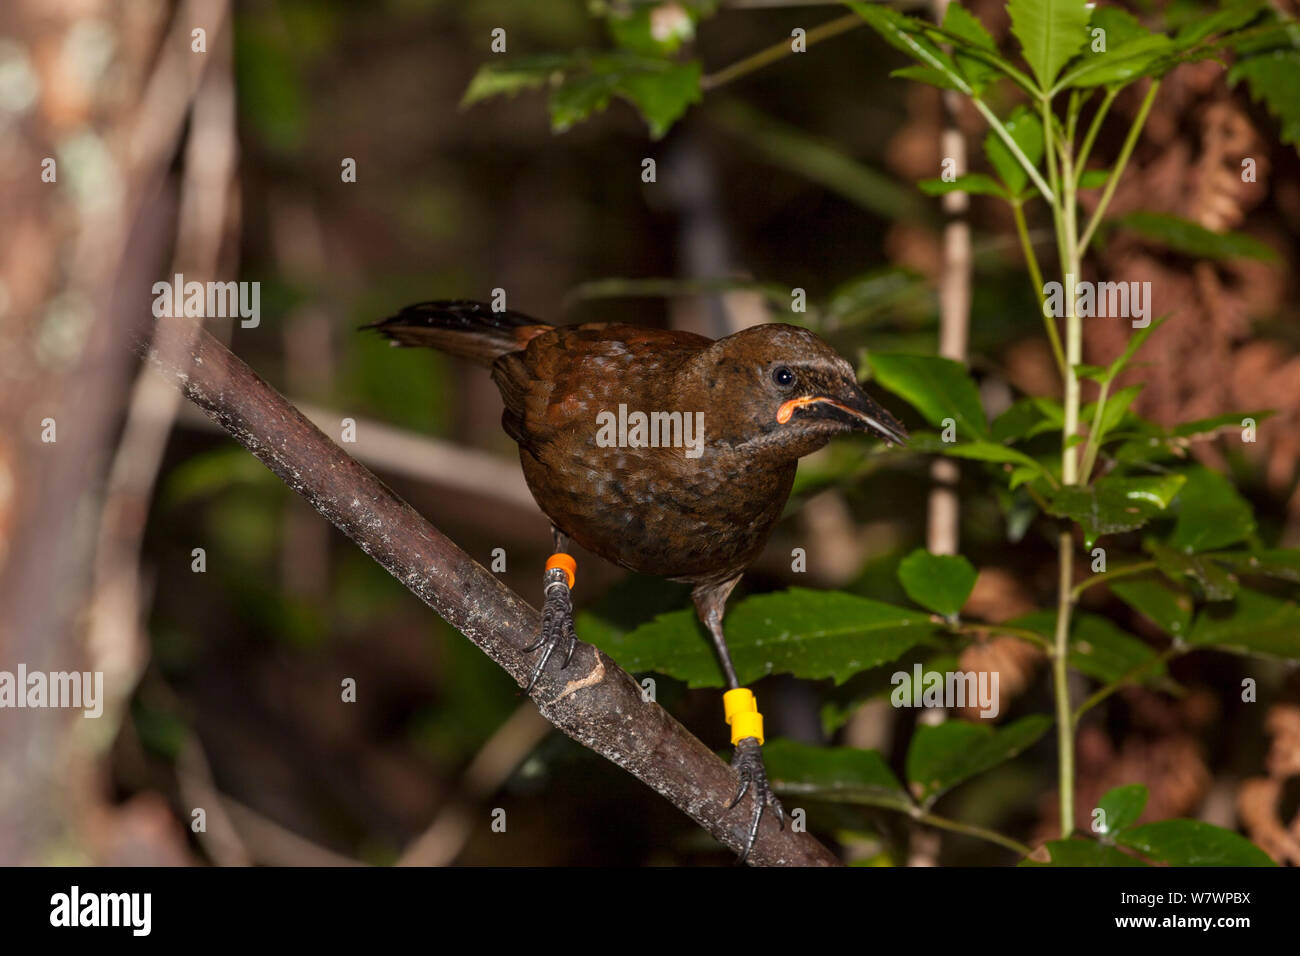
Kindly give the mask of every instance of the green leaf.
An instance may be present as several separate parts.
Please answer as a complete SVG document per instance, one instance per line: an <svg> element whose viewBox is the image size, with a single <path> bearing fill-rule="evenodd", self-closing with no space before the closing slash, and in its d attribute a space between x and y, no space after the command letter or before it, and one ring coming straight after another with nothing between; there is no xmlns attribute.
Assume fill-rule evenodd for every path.
<svg viewBox="0 0 1300 956"><path fill-rule="evenodd" d="M1274 410L1258 410L1260 411L1230 413L1176 425L1170 432L1173 437L1189 439L1212 437L1226 429L1243 429L1243 421L1248 418L1253 419L1256 424L1276 414Z"/></svg>
<svg viewBox="0 0 1300 956"><path fill-rule="evenodd" d="M1129 12L1114 6L1098 6L1093 11L1089 26L1090 30L1100 29L1104 30L1108 49L1116 49L1138 38L1150 35L1149 31ZM1088 52L1092 51L1089 45Z"/></svg>
<svg viewBox="0 0 1300 956"><path fill-rule="evenodd" d="M1207 37L1217 34L1236 30L1252 21L1263 9L1264 3L1259 0L1246 0L1246 2L1228 2L1223 4L1220 9L1208 15L1195 18L1176 33L1175 42L1179 49L1188 49Z"/></svg>
<svg viewBox="0 0 1300 956"><path fill-rule="evenodd" d="M1164 315L1155 319L1146 326L1139 329L1130 337L1125 349L1107 368L1105 376L1105 381L1112 381L1121 374L1131 360L1150 336L1167 321L1168 316Z"/></svg>
<svg viewBox="0 0 1300 956"><path fill-rule="evenodd" d="M1278 255L1273 248L1247 235L1235 232L1219 233L1177 216L1152 212L1135 212L1117 219L1115 224L1131 229L1146 239L1188 256L1211 259L1250 258L1270 262L1278 262Z"/></svg>
<svg viewBox="0 0 1300 956"><path fill-rule="evenodd" d="M942 89L957 90L957 86L951 78L940 70L918 65L912 65L892 70L889 75L891 78L908 79L928 84Z"/></svg>
<svg viewBox="0 0 1300 956"><path fill-rule="evenodd" d="M1207 605L1198 616L1189 637L1189 643L1196 645L1212 645L1235 653L1256 654L1292 660L1300 659L1300 610L1295 601L1288 601L1242 587L1232 601Z"/></svg>
<svg viewBox="0 0 1300 956"><path fill-rule="evenodd" d="M1153 622L1165 632L1176 638L1184 638L1189 633L1194 602L1188 594L1170 586L1162 578L1152 574L1129 577L1123 577L1110 582L1110 590L1125 603Z"/></svg>
<svg viewBox="0 0 1300 956"><path fill-rule="evenodd" d="M753 156L833 191L871 213L889 219L922 219L927 213L925 206L908 185L897 182L890 176L846 154L841 145L781 122L737 99L710 101L710 118L741 139Z"/></svg>
<svg viewBox="0 0 1300 956"><path fill-rule="evenodd" d="M1019 106L1002 122L1008 134L1035 168L1039 166L1043 150L1043 136L1041 119L1025 106ZM1023 194L1029 182L1028 174L996 131L991 131L986 135L984 146L986 157L1011 194L1019 196Z"/></svg>
<svg viewBox="0 0 1300 956"><path fill-rule="evenodd" d="M1284 142L1300 148L1300 50L1273 50L1237 62L1228 73L1228 83L1234 87L1244 79L1248 87L1252 99L1263 103L1280 124L1280 138Z"/></svg>
<svg viewBox="0 0 1300 956"><path fill-rule="evenodd" d="M915 732L906 757L906 771L914 794L923 807L930 807L941 794L956 785L1017 755L1037 741L1051 725L1051 718L1036 714L1024 717L1004 727L996 729L985 724L973 724L954 719L935 726L921 725Z"/></svg>
<svg viewBox="0 0 1300 956"><path fill-rule="evenodd" d="M1058 417L1045 413L1039 401L1033 398L1025 398L1017 401L994 420L991 429L991 438L997 442L1024 440L1046 432L1059 430L1064 416Z"/></svg>
<svg viewBox="0 0 1300 956"><path fill-rule="evenodd" d="M914 683L921 687L915 693L922 693L926 680L933 681L935 674L940 682L945 681L947 672L960 670L958 654L945 651L934 653L925 648L919 648L892 663L854 676L844 683L824 690L820 712L822 731L827 736L834 734L869 700L900 694L911 701ZM916 676L915 665L921 666L920 677ZM903 675L901 682L894 679L898 673Z"/></svg>
<svg viewBox="0 0 1300 956"><path fill-rule="evenodd" d="M1111 846L1084 839L1050 840L1044 845L1050 854L1049 862L1040 862L1031 858L1021 861L1019 865L1027 867L1046 867L1050 866L1063 867L1144 867L1148 864Z"/></svg>
<svg viewBox="0 0 1300 956"><path fill-rule="evenodd" d="M977 575L973 566L963 556L935 555L924 549L916 549L901 562L898 569L898 577L909 597L918 604L945 617L956 617L973 590Z"/></svg>
<svg viewBox="0 0 1300 956"><path fill-rule="evenodd" d="M462 100L463 107L487 98L546 85L551 89L549 105L552 129L561 133L607 107L612 97L622 98L636 107L646 121L653 138L661 138L691 104L701 99L699 62L681 63L624 51L594 54L581 51L566 55L544 55L485 65L478 70Z"/></svg>
<svg viewBox="0 0 1300 956"><path fill-rule="evenodd" d="M1142 385L1134 385L1119 390L1109 395L1102 413L1102 418L1098 428L1098 443L1104 442L1107 434L1114 430L1121 422L1143 387ZM1088 423L1090 428L1096 409L1096 403L1092 402L1084 406L1080 413L1080 419Z"/></svg>
<svg viewBox="0 0 1300 956"><path fill-rule="evenodd" d="M1135 849L1154 860L1176 866L1249 866L1270 867L1276 865L1268 855L1248 840L1234 832L1201 821L1176 819L1142 825L1122 832L1117 837L1118 843Z"/></svg>
<svg viewBox="0 0 1300 956"><path fill-rule="evenodd" d="M1111 789L1099 799L1097 808L1103 811L1104 828L1098 832L1104 838L1111 837L1135 823L1140 816L1148 798L1148 788L1141 784L1132 784Z"/></svg>
<svg viewBox="0 0 1300 956"><path fill-rule="evenodd" d="M817 747L779 738L764 745L763 756L768 777L774 789L785 794L814 797L828 801L867 804L906 811L912 808L911 798L878 751L841 747Z"/></svg>
<svg viewBox="0 0 1300 956"><path fill-rule="evenodd" d="M1076 55L1086 42L1090 13L1086 0L1010 0L1007 9L1011 19L1012 31L1020 42L1025 60L1029 65L1041 89L1046 90L1050 88L1064 65Z"/></svg>
<svg viewBox="0 0 1300 956"><path fill-rule="evenodd" d="M912 452L940 454L953 457L999 463L1008 463L1031 469L1036 476L1045 474L1045 469L1038 461L1013 448L992 441L946 442L935 433L921 432L913 434L909 439L908 448Z"/></svg>
<svg viewBox="0 0 1300 956"><path fill-rule="evenodd" d="M935 196L957 191L962 191L975 195L990 195L1002 198L1008 197L1006 191L998 182L988 175L979 173L966 173L951 181L935 178L923 180L918 183L919 188L928 195ZM961 9L950 5L949 9Z"/></svg>
<svg viewBox="0 0 1300 956"><path fill-rule="evenodd" d="M1058 88L1093 88L1099 86L1122 86L1141 76L1157 71L1153 69L1172 48L1173 44L1168 37L1157 33L1134 38L1117 46L1111 46L1108 39L1108 50L1103 53L1090 54L1078 67L1066 72L1058 84Z"/></svg>
<svg viewBox="0 0 1300 956"><path fill-rule="evenodd" d="M1183 471L1186 481L1179 493L1175 505L1177 520L1174 530L1167 541L1168 546L1189 553L1212 550L1236 543L1254 533L1255 525L1252 507L1238 493L1232 483L1222 475L1201 465Z"/></svg>
<svg viewBox="0 0 1300 956"><path fill-rule="evenodd" d="M978 18L956 2L947 6L942 25L943 30L969 41L974 46L996 53L996 43ZM956 48L954 54L957 66L976 92L980 92L1000 74L996 68L976 57L964 54Z"/></svg>
<svg viewBox="0 0 1300 956"><path fill-rule="evenodd" d="M952 59L924 34L927 25L881 4L856 2L849 2L845 4L860 16L888 43L925 66L942 74L954 89L966 94L972 94L973 90Z"/></svg>
<svg viewBox="0 0 1300 956"><path fill-rule="evenodd" d="M739 680L745 685L771 673L789 673L804 679L832 678L839 684L856 673L893 660L939 632L930 615L841 592L795 589L750 597L728 610L723 626ZM630 672L654 671L685 681L692 687L717 687L725 683L714 650L693 609L664 614L626 634L598 633L592 641Z"/></svg>
<svg viewBox="0 0 1300 956"><path fill-rule="evenodd" d="M1268 576L1300 584L1300 550L1275 549L1246 552L1217 553L1205 556L1215 562L1225 564L1234 569L1240 574Z"/></svg>
<svg viewBox="0 0 1300 956"><path fill-rule="evenodd" d="M953 360L935 356L872 352L867 358L875 378L887 389L902 397L915 407L932 426L942 428L944 419L951 418L955 421L958 433L970 438L982 439L988 437L988 427L977 388L964 365Z"/></svg>
<svg viewBox="0 0 1300 956"><path fill-rule="evenodd" d="M1091 548L1096 540L1103 535L1133 530L1142 526L1165 510L1186 480L1182 474L1133 478L1103 477L1090 487L1066 486L1053 490L1047 498L1047 512L1058 517L1067 517L1079 523L1084 531L1087 547Z"/></svg>
<svg viewBox="0 0 1300 956"><path fill-rule="evenodd" d="M1099 615L1076 612L1071 621L1069 665L1077 670L1104 683L1112 682L1151 662L1156 655L1148 645L1118 628L1109 619ZM1033 612L1011 621L1010 625L1036 631L1049 640L1053 638L1056 620L1056 612L1048 610ZM1146 683L1162 676L1166 669L1160 664L1153 664L1142 672L1141 679Z"/></svg>
<svg viewBox="0 0 1300 956"><path fill-rule="evenodd" d="M691 11L679 6L668 15L661 15L656 19L652 19L654 13L660 12L661 8L642 6L626 9L612 8L606 22L611 36L617 45L625 49L651 56L673 54L680 48L683 42L689 42L695 36L695 19Z"/></svg>
<svg viewBox="0 0 1300 956"><path fill-rule="evenodd" d="M1078 189L1091 189L1100 188L1106 184L1112 174L1112 170L1108 169L1090 169L1083 172L1079 180Z"/></svg>
<svg viewBox="0 0 1300 956"><path fill-rule="evenodd" d="M1209 556L1200 556L1179 551L1154 540L1148 540L1143 545L1156 561L1158 568L1170 579L1180 583L1182 578L1190 578L1200 585L1208 601L1229 601L1237 592L1237 582L1233 576L1213 562Z"/></svg>

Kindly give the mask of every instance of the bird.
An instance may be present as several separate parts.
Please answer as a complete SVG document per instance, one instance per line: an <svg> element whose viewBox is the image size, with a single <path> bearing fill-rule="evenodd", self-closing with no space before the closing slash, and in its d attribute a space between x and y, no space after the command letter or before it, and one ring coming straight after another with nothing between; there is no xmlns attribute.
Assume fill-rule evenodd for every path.
<svg viewBox="0 0 1300 956"><path fill-rule="evenodd" d="M566 668L577 644L571 597L576 568L569 541L623 568L690 584L696 612L712 640L728 689L723 699L739 784L728 810L751 794L750 823L740 863L750 856L764 811L771 810L784 828L784 810L770 787L762 758L763 724L753 694L738 682L722 625L727 599L749 565L759 556L789 498L799 459L844 434L860 431L899 447L908 440L905 426L862 389L852 366L815 333L790 324L758 324L715 340L695 333L608 322L556 326L518 312L468 300L418 302L368 326L398 346L427 347L488 367L504 402L502 428L518 445L521 467L532 496L551 522L554 550L543 576L544 599L540 634L527 652L539 651L528 691L561 645Z"/></svg>

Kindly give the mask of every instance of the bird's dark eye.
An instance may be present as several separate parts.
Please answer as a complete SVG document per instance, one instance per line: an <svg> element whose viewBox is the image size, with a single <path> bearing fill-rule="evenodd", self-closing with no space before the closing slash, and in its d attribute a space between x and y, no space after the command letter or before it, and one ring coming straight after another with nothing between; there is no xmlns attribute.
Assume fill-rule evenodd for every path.
<svg viewBox="0 0 1300 956"><path fill-rule="evenodd" d="M788 367L782 366L777 366L772 373L772 380L779 386L783 388L788 388L794 384L796 379L795 375Z"/></svg>

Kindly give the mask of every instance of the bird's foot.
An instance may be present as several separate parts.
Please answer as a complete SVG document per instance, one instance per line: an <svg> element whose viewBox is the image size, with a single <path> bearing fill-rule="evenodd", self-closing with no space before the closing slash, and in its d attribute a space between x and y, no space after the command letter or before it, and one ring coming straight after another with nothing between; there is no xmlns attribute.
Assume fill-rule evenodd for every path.
<svg viewBox="0 0 1300 956"><path fill-rule="evenodd" d="M777 816L780 826L784 830L784 809L772 791L768 783L759 740L754 737L746 737L736 742L732 765L740 777L740 788L727 809L736 807L747 793L751 793L752 804L751 821L744 849L739 858L738 863L746 862L755 842L762 816L766 808L771 807Z"/></svg>
<svg viewBox="0 0 1300 956"><path fill-rule="evenodd" d="M533 670L525 692L530 693L556 648L563 643L566 647L562 669L568 666L577 644L571 598L571 578L563 567L549 567L544 575L545 586L540 635L537 641L525 648L525 652L544 649Z"/></svg>

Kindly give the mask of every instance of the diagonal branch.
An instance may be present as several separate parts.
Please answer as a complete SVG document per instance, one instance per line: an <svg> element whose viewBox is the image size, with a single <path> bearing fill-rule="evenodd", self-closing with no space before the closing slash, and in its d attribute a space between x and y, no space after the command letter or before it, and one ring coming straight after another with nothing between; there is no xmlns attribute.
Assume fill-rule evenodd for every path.
<svg viewBox="0 0 1300 956"><path fill-rule="evenodd" d="M540 628L538 612L472 559L334 443L232 353L206 333L199 330L190 353L179 356L148 350L147 360L194 403L432 609L471 640L523 687L529 674L531 656L522 652ZM566 671L548 668L531 695L545 718L569 736L641 779L737 853L743 848L749 805L728 812L726 805L738 784L734 771L657 704L643 699L640 686L605 654L581 643ZM766 814L749 862L759 865L838 865L839 860L810 834L779 829L772 814Z"/></svg>

